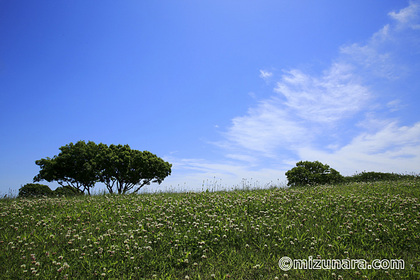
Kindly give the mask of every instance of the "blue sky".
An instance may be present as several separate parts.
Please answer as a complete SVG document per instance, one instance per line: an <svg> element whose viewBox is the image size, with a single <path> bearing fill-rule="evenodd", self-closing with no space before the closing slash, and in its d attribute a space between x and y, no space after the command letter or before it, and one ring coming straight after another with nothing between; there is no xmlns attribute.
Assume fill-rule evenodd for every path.
<svg viewBox="0 0 420 280"><path fill-rule="evenodd" d="M151 151L173 164L172 175L163 182L161 188L201 189L215 183L227 187L240 185L243 179L261 186L271 182L286 182L284 173L300 160L320 160L347 176L364 170L401 173L420 172L420 72L420 1L414 1L310 0L287 1L269 0L251 1L22 1L0 1L0 194L30 182L39 170L35 160L56 155L60 146L80 140L88 140L110 144L128 144L134 149ZM147 186L151 192L157 186Z"/></svg>

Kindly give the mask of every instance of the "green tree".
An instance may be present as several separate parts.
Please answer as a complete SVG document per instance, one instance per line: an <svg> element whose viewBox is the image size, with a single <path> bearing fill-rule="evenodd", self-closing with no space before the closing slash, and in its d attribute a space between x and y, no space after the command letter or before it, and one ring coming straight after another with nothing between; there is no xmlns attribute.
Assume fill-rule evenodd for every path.
<svg viewBox="0 0 420 280"><path fill-rule="evenodd" d="M337 171L329 166L318 161L311 162L309 161L301 161L295 164L297 166L286 172L286 176L288 180L288 185L291 186L314 185L315 184L324 184L337 183L343 181L343 176Z"/></svg>
<svg viewBox="0 0 420 280"><path fill-rule="evenodd" d="M88 143L80 141L75 144L71 143L59 148L61 152L52 158L39 159L35 163L41 167L38 175L33 178L35 182L45 180L49 182L56 181L62 186L67 188L72 188L75 193L82 192L87 192L90 196L90 191L98 181L104 183L110 193L116 192L120 194L124 194L130 191L137 192L145 185L156 182L160 184L165 178L171 174L171 165L155 155L147 151L132 150L128 145L116 145L96 144L90 140Z"/></svg>
<svg viewBox="0 0 420 280"><path fill-rule="evenodd" d="M119 194L124 194L132 190L135 193L139 191L143 186L156 182L160 184L165 178L171 174L171 169L172 165L153 154L148 151L140 151L131 149L128 145L110 145L108 148L102 147L99 154L101 165L101 171L99 177L99 181L105 184L109 192L113 194L115 186L115 191Z"/></svg>
<svg viewBox="0 0 420 280"><path fill-rule="evenodd" d="M49 182L56 181L62 186L69 186L84 193L86 191L90 196L90 191L98 180L99 179L98 172L98 145L91 141L87 143L84 141L79 141L73 145L73 143L60 147L60 153L52 158L46 157L48 158L37 160L35 163L41 167L38 175L34 177L34 182L45 180Z"/></svg>
<svg viewBox="0 0 420 280"><path fill-rule="evenodd" d="M30 183L28 184L26 184L19 189L18 197L29 197L34 196L34 197L38 196L42 196L44 195L49 196L53 194L53 191L46 185Z"/></svg>

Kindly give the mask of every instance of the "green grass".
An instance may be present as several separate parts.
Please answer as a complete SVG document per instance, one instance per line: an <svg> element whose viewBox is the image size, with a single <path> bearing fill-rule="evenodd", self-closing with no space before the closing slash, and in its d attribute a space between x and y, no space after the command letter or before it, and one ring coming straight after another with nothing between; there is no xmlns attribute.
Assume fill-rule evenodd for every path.
<svg viewBox="0 0 420 280"><path fill-rule="evenodd" d="M420 180L405 180L396 182L356 183L333 186L321 186L285 189L252 190L192 193L164 193L118 196L107 195L88 197L25 199L9 199L0 201L0 279L242 279L420 279ZM398 270L384 269L298 270L281 271L277 262L285 256L295 259L321 258L326 259L365 259L369 263L376 259L404 259L406 269Z"/></svg>

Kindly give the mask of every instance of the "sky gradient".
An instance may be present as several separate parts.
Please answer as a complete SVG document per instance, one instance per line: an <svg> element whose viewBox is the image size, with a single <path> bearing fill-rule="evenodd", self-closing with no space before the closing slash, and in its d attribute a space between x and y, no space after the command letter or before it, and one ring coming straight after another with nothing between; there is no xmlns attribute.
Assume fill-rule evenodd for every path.
<svg viewBox="0 0 420 280"><path fill-rule="evenodd" d="M342 1L322 0L277 1L271 0L249 1L13 1L0 0L0 195L30 182L39 170L35 160L56 155L60 146L81 140L115 144L129 144L131 148L150 151L173 164L172 173L159 188L201 190L213 185L227 187L240 186L244 180L259 186L286 182L284 173L301 160L318 160L329 165L345 176L364 171L420 173L420 1ZM145 187L150 191L157 189L156 184ZM53 190L57 184L47 183Z"/></svg>

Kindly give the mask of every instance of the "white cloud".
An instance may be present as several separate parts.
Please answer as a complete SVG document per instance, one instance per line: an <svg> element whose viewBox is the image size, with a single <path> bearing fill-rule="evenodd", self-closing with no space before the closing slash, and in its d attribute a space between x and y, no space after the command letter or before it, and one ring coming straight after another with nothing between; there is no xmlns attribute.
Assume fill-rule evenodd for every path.
<svg viewBox="0 0 420 280"><path fill-rule="evenodd" d="M416 22L419 18L420 4L416 1L410 1L410 5L407 7L402 9L398 12L393 11L389 13L389 17L390 16L398 22L398 26L399 28L404 27L408 27L414 29L420 29L420 25Z"/></svg>
<svg viewBox="0 0 420 280"><path fill-rule="evenodd" d="M400 99L396 99L394 100L393 100L387 103L386 105L389 109L391 112L395 112L401 110L404 106L403 104L402 106L402 101Z"/></svg>
<svg viewBox="0 0 420 280"><path fill-rule="evenodd" d="M359 82L357 77L352 72L351 66L343 64L336 63L320 78L313 77L296 70L288 71L288 75L283 76L282 80L278 83L275 91L283 95L286 99L285 103L289 109L293 110L296 115L307 121L325 123L335 122L358 112L365 106L370 97L368 89Z"/></svg>
<svg viewBox="0 0 420 280"><path fill-rule="evenodd" d="M403 69L400 67L396 67L397 63L390 50L389 45L395 43L393 36L394 33L390 25L385 25L382 29L373 35L366 45L361 45L357 43L340 47L340 53L344 55L342 59L346 60L348 63L352 63L353 65L363 67L358 69L360 73L364 72L370 76L374 75L381 78L385 78L389 80L394 80L399 78Z"/></svg>
<svg viewBox="0 0 420 280"><path fill-rule="evenodd" d="M257 152L266 157L276 157L275 151L280 148L294 149L299 146L306 145L317 137L317 125L330 125L342 119L350 117L364 108L370 97L370 93L367 88L360 84L357 77L352 73L350 65L336 63L319 78L308 75L298 70L286 71L274 90L278 94L267 99L260 101L257 106L250 108L246 115L234 118L231 126L224 135L228 143L224 142L223 147L230 149L239 149Z"/></svg>
<svg viewBox="0 0 420 280"><path fill-rule="evenodd" d="M260 70L260 78L266 79L272 77L273 73L268 71L262 70Z"/></svg>
<svg viewBox="0 0 420 280"><path fill-rule="evenodd" d="M327 162L334 168L346 175L354 174L357 171L375 171L405 173L406 172L418 172L420 165L420 121L411 126L400 126L395 122L391 122L375 133L363 133L354 138L350 143L331 153L322 150L306 147L299 150L299 155L310 160L318 160Z"/></svg>
<svg viewBox="0 0 420 280"><path fill-rule="evenodd" d="M372 74L380 78L385 78L392 81L401 78L407 73L409 66L401 63L401 53L408 51L410 47L418 49L419 43L419 34L415 33L420 29L420 5L418 1L411 1L408 7L404 8L397 12L394 11L389 13L389 16L395 20L395 23L387 24L377 32L373 34L366 44L360 44L356 43L344 46L340 48L340 53L344 56L341 58L356 66L362 67L358 70L363 76L367 75L371 78ZM409 28L413 33L410 34L404 31ZM414 43L414 46L409 46ZM397 48L399 52L396 52Z"/></svg>
<svg viewBox="0 0 420 280"><path fill-rule="evenodd" d="M228 158L245 162L249 163L251 165L255 164L258 160L255 156L248 155L242 154L238 154L232 153L230 154L226 154L225 157Z"/></svg>
<svg viewBox="0 0 420 280"><path fill-rule="evenodd" d="M276 147L284 145L290 145L304 136L304 130L282 107L281 101L273 97L272 99L264 100L259 103L257 107L249 109L248 114L244 116L233 118L232 125L225 134L228 141L235 146L249 150L260 152L266 156L270 156Z"/></svg>

